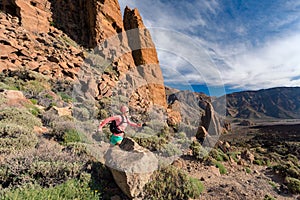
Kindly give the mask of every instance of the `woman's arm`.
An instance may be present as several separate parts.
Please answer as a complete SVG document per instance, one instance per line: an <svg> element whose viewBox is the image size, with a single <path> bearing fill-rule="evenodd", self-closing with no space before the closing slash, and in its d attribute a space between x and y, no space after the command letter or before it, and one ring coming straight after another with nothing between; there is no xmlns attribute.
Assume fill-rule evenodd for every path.
<svg viewBox="0 0 300 200"><path fill-rule="evenodd" d="M140 127L143 125L139 123L139 124L132 122L128 117L127 120L128 125L129 125L133 127Z"/></svg>
<svg viewBox="0 0 300 200"><path fill-rule="evenodd" d="M118 120L119 119L118 116L113 116L108 118L107 118L99 124L98 130L101 131L102 131L103 126L104 126L108 123L114 120Z"/></svg>

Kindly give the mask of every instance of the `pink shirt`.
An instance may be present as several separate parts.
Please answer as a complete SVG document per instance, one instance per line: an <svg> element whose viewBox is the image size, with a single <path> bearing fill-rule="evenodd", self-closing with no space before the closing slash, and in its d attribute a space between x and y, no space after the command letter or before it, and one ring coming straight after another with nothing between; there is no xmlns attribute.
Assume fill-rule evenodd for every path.
<svg viewBox="0 0 300 200"><path fill-rule="evenodd" d="M114 120L115 120L117 125L121 131L125 131L125 130L128 124L129 125L135 127L139 127L141 126L135 123L130 121L130 120L127 116L123 115L124 119L123 123L119 126L118 125L122 122L122 118L121 115L115 115L117 116L113 116L105 119L99 126L99 128L101 128L107 124L108 123Z"/></svg>

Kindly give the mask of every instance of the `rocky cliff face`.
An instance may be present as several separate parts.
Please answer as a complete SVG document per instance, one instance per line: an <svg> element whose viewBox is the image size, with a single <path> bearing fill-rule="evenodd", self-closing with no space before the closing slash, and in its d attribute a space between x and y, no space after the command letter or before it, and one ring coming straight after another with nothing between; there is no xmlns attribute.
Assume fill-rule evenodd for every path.
<svg viewBox="0 0 300 200"><path fill-rule="evenodd" d="M157 56L156 50L149 32L145 27L137 10L126 8L123 21L118 0L103 0L99 1L93 0L66 1L40 0L25 1L21 0L5 0L0 2L1 10L10 15L1 14L1 35L2 39L1 46L1 56L6 59L1 59L0 71L5 69L14 70L23 68L40 72L53 78L69 78L73 80L80 78L85 97L100 99L104 97L123 95L129 98L129 104L139 109L146 110L155 104L166 109L166 101L162 75ZM87 48L94 48L93 52L88 52ZM119 85L127 85L125 87Z"/></svg>

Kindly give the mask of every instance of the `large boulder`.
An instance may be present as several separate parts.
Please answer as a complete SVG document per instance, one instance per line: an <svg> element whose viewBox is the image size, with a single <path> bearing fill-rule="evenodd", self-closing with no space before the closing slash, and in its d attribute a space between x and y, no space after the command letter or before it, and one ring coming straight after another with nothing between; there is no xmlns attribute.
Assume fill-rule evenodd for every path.
<svg viewBox="0 0 300 200"><path fill-rule="evenodd" d="M207 105L205 111L205 115L201 117L202 126L207 130L210 135L220 135L222 131L222 129L219 118L218 117L216 114L212 105L210 102L207 102Z"/></svg>
<svg viewBox="0 0 300 200"><path fill-rule="evenodd" d="M105 159L105 163L111 171L116 183L125 194L129 197L133 199L141 197L143 189L146 183L148 183L152 174L158 167L158 160L154 154L148 150L138 145L135 141L130 138L124 138L121 145L112 147L108 149L104 157Z"/></svg>

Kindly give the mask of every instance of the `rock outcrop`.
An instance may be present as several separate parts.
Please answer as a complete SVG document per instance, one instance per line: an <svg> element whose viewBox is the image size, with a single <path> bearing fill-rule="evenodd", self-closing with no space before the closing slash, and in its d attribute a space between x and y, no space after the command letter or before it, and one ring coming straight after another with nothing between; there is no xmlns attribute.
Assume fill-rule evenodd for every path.
<svg viewBox="0 0 300 200"><path fill-rule="evenodd" d="M140 77L144 79L139 82L135 88L135 92L136 96L133 95L131 99L131 104L138 107L145 106L150 106L146 104L144 105L140 105L140 102L149 102L151 107L151 104L155 104L161 106L166 109L167 105L166 100L166 95L164 87L162 72L160 68L156 50L149 31L145 27L143 23L142 19L137 9L132 10L126 7L124 13L124 28L126 32L128 42L136 68L132 72L132 77Z"/></svg>
<svg viewBox="0 0 300 200"><path fill-rule="evenodd" d="M155 47L149 32L145 27L137 9L131 10L127 7L124 14L124 21L122 18L119 4L117 0L106 0L102 1L90 0L68 1L40 0L25 1L17 0L5 0L0 2L1 10L10 15L1 13L1 24L0 39L1 55L0 72L5 69L16 70L23 68L35 71L57 78L74 80L79 79L81 84L78 88L82 94L82 99L99 99L106 97L117 96L121 94L129 98L129 105L144 111L156 105L165 109L167 105L162 73L159 64ZM86 47L95 49L89 53L76 44ZM120 87L123 83L127 87Z"/></svg>
<svg viewBox="0 0 300 200"><path fill-rule="evenodd" d="M1 57L0 64L0 73L4 70L21 70L25 69L38 72L52 78L63 78L70 81L75 80L77 74L83 61L82 53L82 49L75 44L70 38L62 32L52 27L47 33L41 33L37 34L27 30L20 24L19 18L8 15L0 12L0 57Z"/></svg>
<svg viewBox="0 0 300 200"><path fill-rule="evenodd" d="M17 17L19 19L19 23L21 24L23 28L29 31L37 33L43 32L46 33L49 31L51 18L50 5L51 5L48 0L34 0L30 1L20 0L3 0L1 6L4 11L9 13L13 16Z"/></svg>
<svg viewBox="0 0 300 200"><path fill-rule="evenodd" d="M95 48L98 44L102 42L106 39L115 35L123 31L123 23L119 4L117 0L105 0L101 1L91 0L83 0L73 1L69 0L65 1L60 0L58 1L51 0L51 6L53 13L53 22L57 27L61 29L67 34L74 40L80 44L87 47L91 48Z"/></svg>
<svg viewBox="0 0 300 200"><path fill-rule="evenodd" d="M201 119L202 126L207 130L210 135L220 135L222 130L222 128L218 117L217 117L213 107L211 103L207 102L207 105L205 110L205 114Z"/></svg>
<svg viewBox="0 0 300 200"><path fill-rule="evenodd" d="M141 194L145 185L149 181L152 174L158 167L158 160L154 154L148 150L145 149L140 146L133 140L129 138L125 138L119 148L118 146L109 148L105 155L105 163L111 171L116 182L123 192L129 197L134 199L140 197Z"/></svg>

